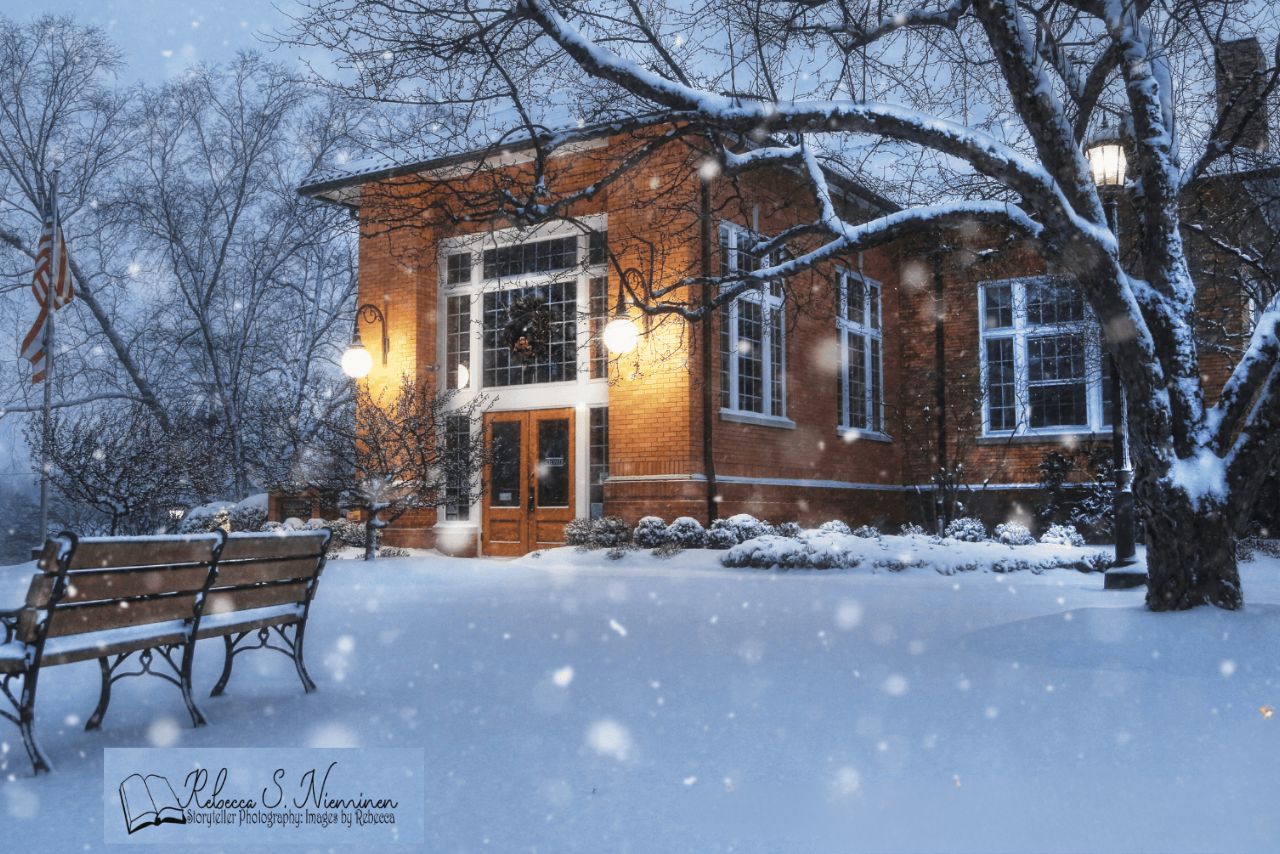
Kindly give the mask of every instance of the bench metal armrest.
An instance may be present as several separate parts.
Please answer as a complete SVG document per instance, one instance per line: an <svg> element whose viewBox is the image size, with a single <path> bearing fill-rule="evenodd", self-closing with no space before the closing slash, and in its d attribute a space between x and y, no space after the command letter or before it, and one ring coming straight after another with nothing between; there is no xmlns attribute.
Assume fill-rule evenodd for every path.
<svg viewBox="0 0 1280 854"><path fill-rule="evenodd" d="M19 617L23 609L5 609L0 611L0 626L2 626L4 631L4 639L0 643L7 643L11 642L16 634Z"/></svg>

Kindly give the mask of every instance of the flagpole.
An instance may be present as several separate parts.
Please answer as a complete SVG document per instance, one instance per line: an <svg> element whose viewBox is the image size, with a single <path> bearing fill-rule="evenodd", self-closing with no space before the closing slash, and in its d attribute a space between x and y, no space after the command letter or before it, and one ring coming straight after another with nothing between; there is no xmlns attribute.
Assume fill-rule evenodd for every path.
<svg viewBox="0 0 1280 854"><path fill-rule="evenodd" d="M40 490L40 544L42 545L49 532L49 465L50 419L54 350L54 293L57 271L51 267L49 286L46 297L47 317L43 335L44 371L42 417L41 469ZM57 193L59 170L55 169L51 174L49 190L51 208L54 213L54 227L53 243L57 245L59 222L57 216Z"/></svg>

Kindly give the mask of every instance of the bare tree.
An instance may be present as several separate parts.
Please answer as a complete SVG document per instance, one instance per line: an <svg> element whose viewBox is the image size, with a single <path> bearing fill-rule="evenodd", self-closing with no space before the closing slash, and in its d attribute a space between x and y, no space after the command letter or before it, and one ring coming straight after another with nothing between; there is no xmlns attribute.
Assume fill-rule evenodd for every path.
<svg viewBox="0 0 1280 854"><path fill-rule="evenodd" d="M381 530L410 511L427 511L454 503L465 507L480 490L480 478L489 457L481 426L488 401L482 396L458 405L455 391L437 391L433 377L421 381L405 375L399 385L375 394L366 382L356 385L353 410L336 411L326 426L327 443L314 446L312 457L298 475L305 485L318 490L342 493L344 505L361 511L366 525L366 561L375 558Z"/></svg>
<svg viewBox="0 0 1280 854"><path fill-rule="evenodd" d="M415 104L456 141L525 131L540 140L528 197L511 196L506 210L517 218L558 212L538 171L549 151L577 140L569 119L627 121L655 115L703 137L707 157L725 176L783 167L804 178L817 216L756 249L790 248L781 261L737 277L683 280L645 295L649 312L698 317L755 286L922 228L981 228L1037 240L1054 270L1073 276L1103 329L1106 349L1120 368L1138 472L1137 494L1148 532L1149 608L1169 611L1208 603L1232 610L1243 602L1233 549L1233 533L1280 451L1280 305L1260 305L1252 332L1214 406L1207 403L1195 324L1198 284L1187 249L1184 201L1236 146L1203 83L1219 34L1236 26L1275 37L1276 8L1194 0L1171 7L1152 4L1032 3L1025 0L923 0L896 7L836 0L785 0L771 5L729 0L688 7L660 2L552 0L386 4L367 0L311 0L298 38L342 50L366 95ZM1127 254L1111 228L1083 150L1088 133L1108 119L1121 128L1128 150L1133 246ZM831 188L831 171L883 172L888 187L895 169L907 169L904 209L863 221L845 218ZM1231 110L1257 112L1274 87L1274 69ZM690 302L689 284L713 284L714 298ZM540 127L555 122L572 129L549 137Z"/></svg>

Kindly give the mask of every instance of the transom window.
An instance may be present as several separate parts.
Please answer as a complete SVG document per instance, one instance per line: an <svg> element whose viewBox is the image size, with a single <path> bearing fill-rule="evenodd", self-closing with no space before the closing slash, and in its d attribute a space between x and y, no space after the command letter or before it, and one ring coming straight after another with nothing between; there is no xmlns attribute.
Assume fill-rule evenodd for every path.
<svg viewBox="0 0 1280 854"><path fill-rule="evenodd" d="M720 332L721 369L721 407L725 410L785 418L785 334L781 283L772 281L759 288L745 292L728 305L721 315ZM747 230L732 224L722 224L720 231L721 275L726 276L754 271L770 263L768 257L755 257L748 250L755 239Z"/></svg>
<svg viewBox="0 0 1280 854"><path fill-rule="evenodd" d="M839 428L884 433L883 398L883 334L880 283L854 272L840 271L839 308L837 319L840 366L838 378Z"/></svg>
<svg viewBox="0 0 1280 854"><path fill-rule="evenodd" d="M1099 329L1076 283L1064 277L1044 276L982 283L979 287L984 428L987 434L1050 432L1100 432L1111 423L1110 370L1100 344Z"/></svg>
<svg viewBox="0 0 1280 854"><path fill-rule="evenodd" d="M581 376L606 378L607 355L596 341L608 310L606 269L607 239L604 231L583 232L575 229L571 234L448 252L441 259L443 286L449 290L443 297L443 352L447 388L502 387L575 381Z"/></svg>

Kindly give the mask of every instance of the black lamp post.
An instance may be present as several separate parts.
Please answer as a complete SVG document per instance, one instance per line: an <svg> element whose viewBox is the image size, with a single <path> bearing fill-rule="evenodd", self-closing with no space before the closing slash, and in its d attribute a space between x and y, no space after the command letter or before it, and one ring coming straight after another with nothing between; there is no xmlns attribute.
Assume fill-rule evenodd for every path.
<svg viewBox="0 0 1280 854"><path fill-rule="evenodd" d="M1113 497L1113 525L1115 533L1115 564L1121 568L1135 563L1135 517L1132 484L1133 475L1128 448L1127 405L1116 364L1112 359L1110 375L1112 406L1112 439L1115 481ZM1120 239L1118 204L1125 180L1127 164L1123 139L1118 129L1104 125L1089 138L1085 148L1093 179L1101 195L1109 226L1118 243Z"/></svg>

